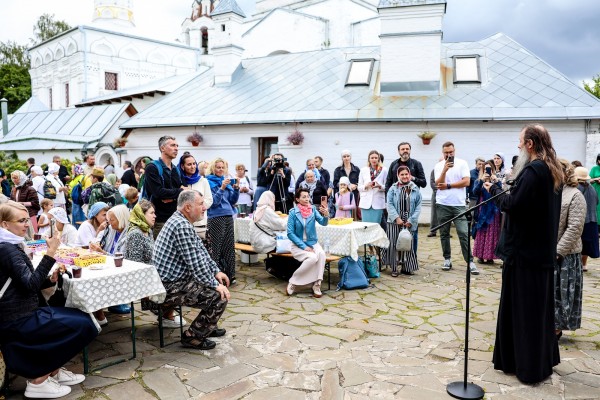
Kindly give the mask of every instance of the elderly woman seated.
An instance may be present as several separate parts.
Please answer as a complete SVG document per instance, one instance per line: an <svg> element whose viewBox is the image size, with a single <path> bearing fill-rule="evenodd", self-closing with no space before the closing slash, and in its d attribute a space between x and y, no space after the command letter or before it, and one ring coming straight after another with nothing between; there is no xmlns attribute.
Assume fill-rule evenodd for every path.
<svg viewBox="0 0 600 400"><path fill-rule="evenodd" d="M80 384L86 377L68 371L62 367L94 339L97 335L98 331L89 315L77 309L57 307L40 306L38 296L55 262L54 256L60 243L57 235L47 238L48 250L35 270L32 263L24 251L24 240L30 215L24 205L13 202L8 202L0 206L0 287L5 290L0 299L0 345L8 371L29 378L24 395L28 398L58 398L71 393L70 385ZM56 271L50 278L54 283L58 277Z"/></svg>
<svg viewBox="0 0 600 400"><path fill-rule="evenodd" d="M272 191L263 192L257 204L257 208L253 215L253 219L250 223L250 239L253 249L258 253L268 253L276 248L276 231L287 231L287 219L280 217L275 211L275 196Z"/></svg>

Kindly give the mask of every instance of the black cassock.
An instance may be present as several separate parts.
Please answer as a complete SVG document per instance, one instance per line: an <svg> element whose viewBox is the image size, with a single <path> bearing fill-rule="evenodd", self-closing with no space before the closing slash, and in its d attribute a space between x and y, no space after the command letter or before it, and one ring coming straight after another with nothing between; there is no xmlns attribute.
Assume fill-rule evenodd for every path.
<svg viewBox="0 0 600 400"><path fill-rule="evenodd" d="M534 160L523 169L509 195L500 196L496 203L506 214L503 252L506 256L502 276L502 289L499 308L493 361L494 367L507 373L515 373L519 380L526 383L540 382L552 374L552 368L560 362L558 343L554 330L554 268L561 200L561 194L554 191L552 177L548 166L542 161ZM492 194L497 193L501 190L494 185L491 190Z"/></svg>

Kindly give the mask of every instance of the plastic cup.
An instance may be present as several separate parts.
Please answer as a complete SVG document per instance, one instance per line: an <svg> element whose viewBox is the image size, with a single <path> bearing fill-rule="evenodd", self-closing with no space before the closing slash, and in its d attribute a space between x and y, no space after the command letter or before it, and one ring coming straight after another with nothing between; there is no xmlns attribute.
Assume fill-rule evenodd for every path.
<svg viewBox="0 0 600 400"><path fill-rule="evenodd" d="M115 267L122 267L123 261L123 257L124 259L123 253L119 252L116 252L114 255L113 259L114 261Z"/></svg>
<svg viewBox="0 0 600 400"><path fill-rule="evenodd" d="M38 233L36 233L33 235L33 239L36 240L41 240L42 235Z"/></svg>
<svg viewBox="0 0 600 400"><path fill-rule="evenodd" d="M82 268L78 266L73 266L72 269L72 274L73 278L81 278L82 274Z"/></svg>

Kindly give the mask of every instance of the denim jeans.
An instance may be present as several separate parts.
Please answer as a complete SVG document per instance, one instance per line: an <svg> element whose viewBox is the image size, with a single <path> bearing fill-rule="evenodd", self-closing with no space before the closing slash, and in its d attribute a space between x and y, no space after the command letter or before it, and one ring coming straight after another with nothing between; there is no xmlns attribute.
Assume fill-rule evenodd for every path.
<svg viewBox="0 0 600 400"><path fill-rule="evenodd" d="M472 260L472 256L469 251L469 242L468 223L466 217L464 216L454 221L454 223L460 243L463 257L467 264ZM437 220L438 224L442 224L447 221L458 215L466 210L466 206L446 206L438 203L436 207ZM450 233L450 224L440 227L440 240L444 259L451 259Z"/></svg>

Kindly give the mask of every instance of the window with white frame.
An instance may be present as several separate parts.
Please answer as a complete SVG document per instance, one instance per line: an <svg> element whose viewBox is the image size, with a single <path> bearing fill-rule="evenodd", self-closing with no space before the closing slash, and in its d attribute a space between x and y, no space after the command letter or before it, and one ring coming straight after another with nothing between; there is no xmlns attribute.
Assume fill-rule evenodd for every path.
<svg viewBox="0 0 600 400"><path fill-rule="evenodd" d="M479 55L472 55L468 56L454 56L454 83L481 83L481 78L479 62Z"/></svg>
<svg viewBox="0 0 600 400"><path fill-rule="evenodd" d="M364 59L360 60L351 60L349 69L345 85L348 86L369 86L370 84L373 68L374 63L374 59Z"/></svg>

